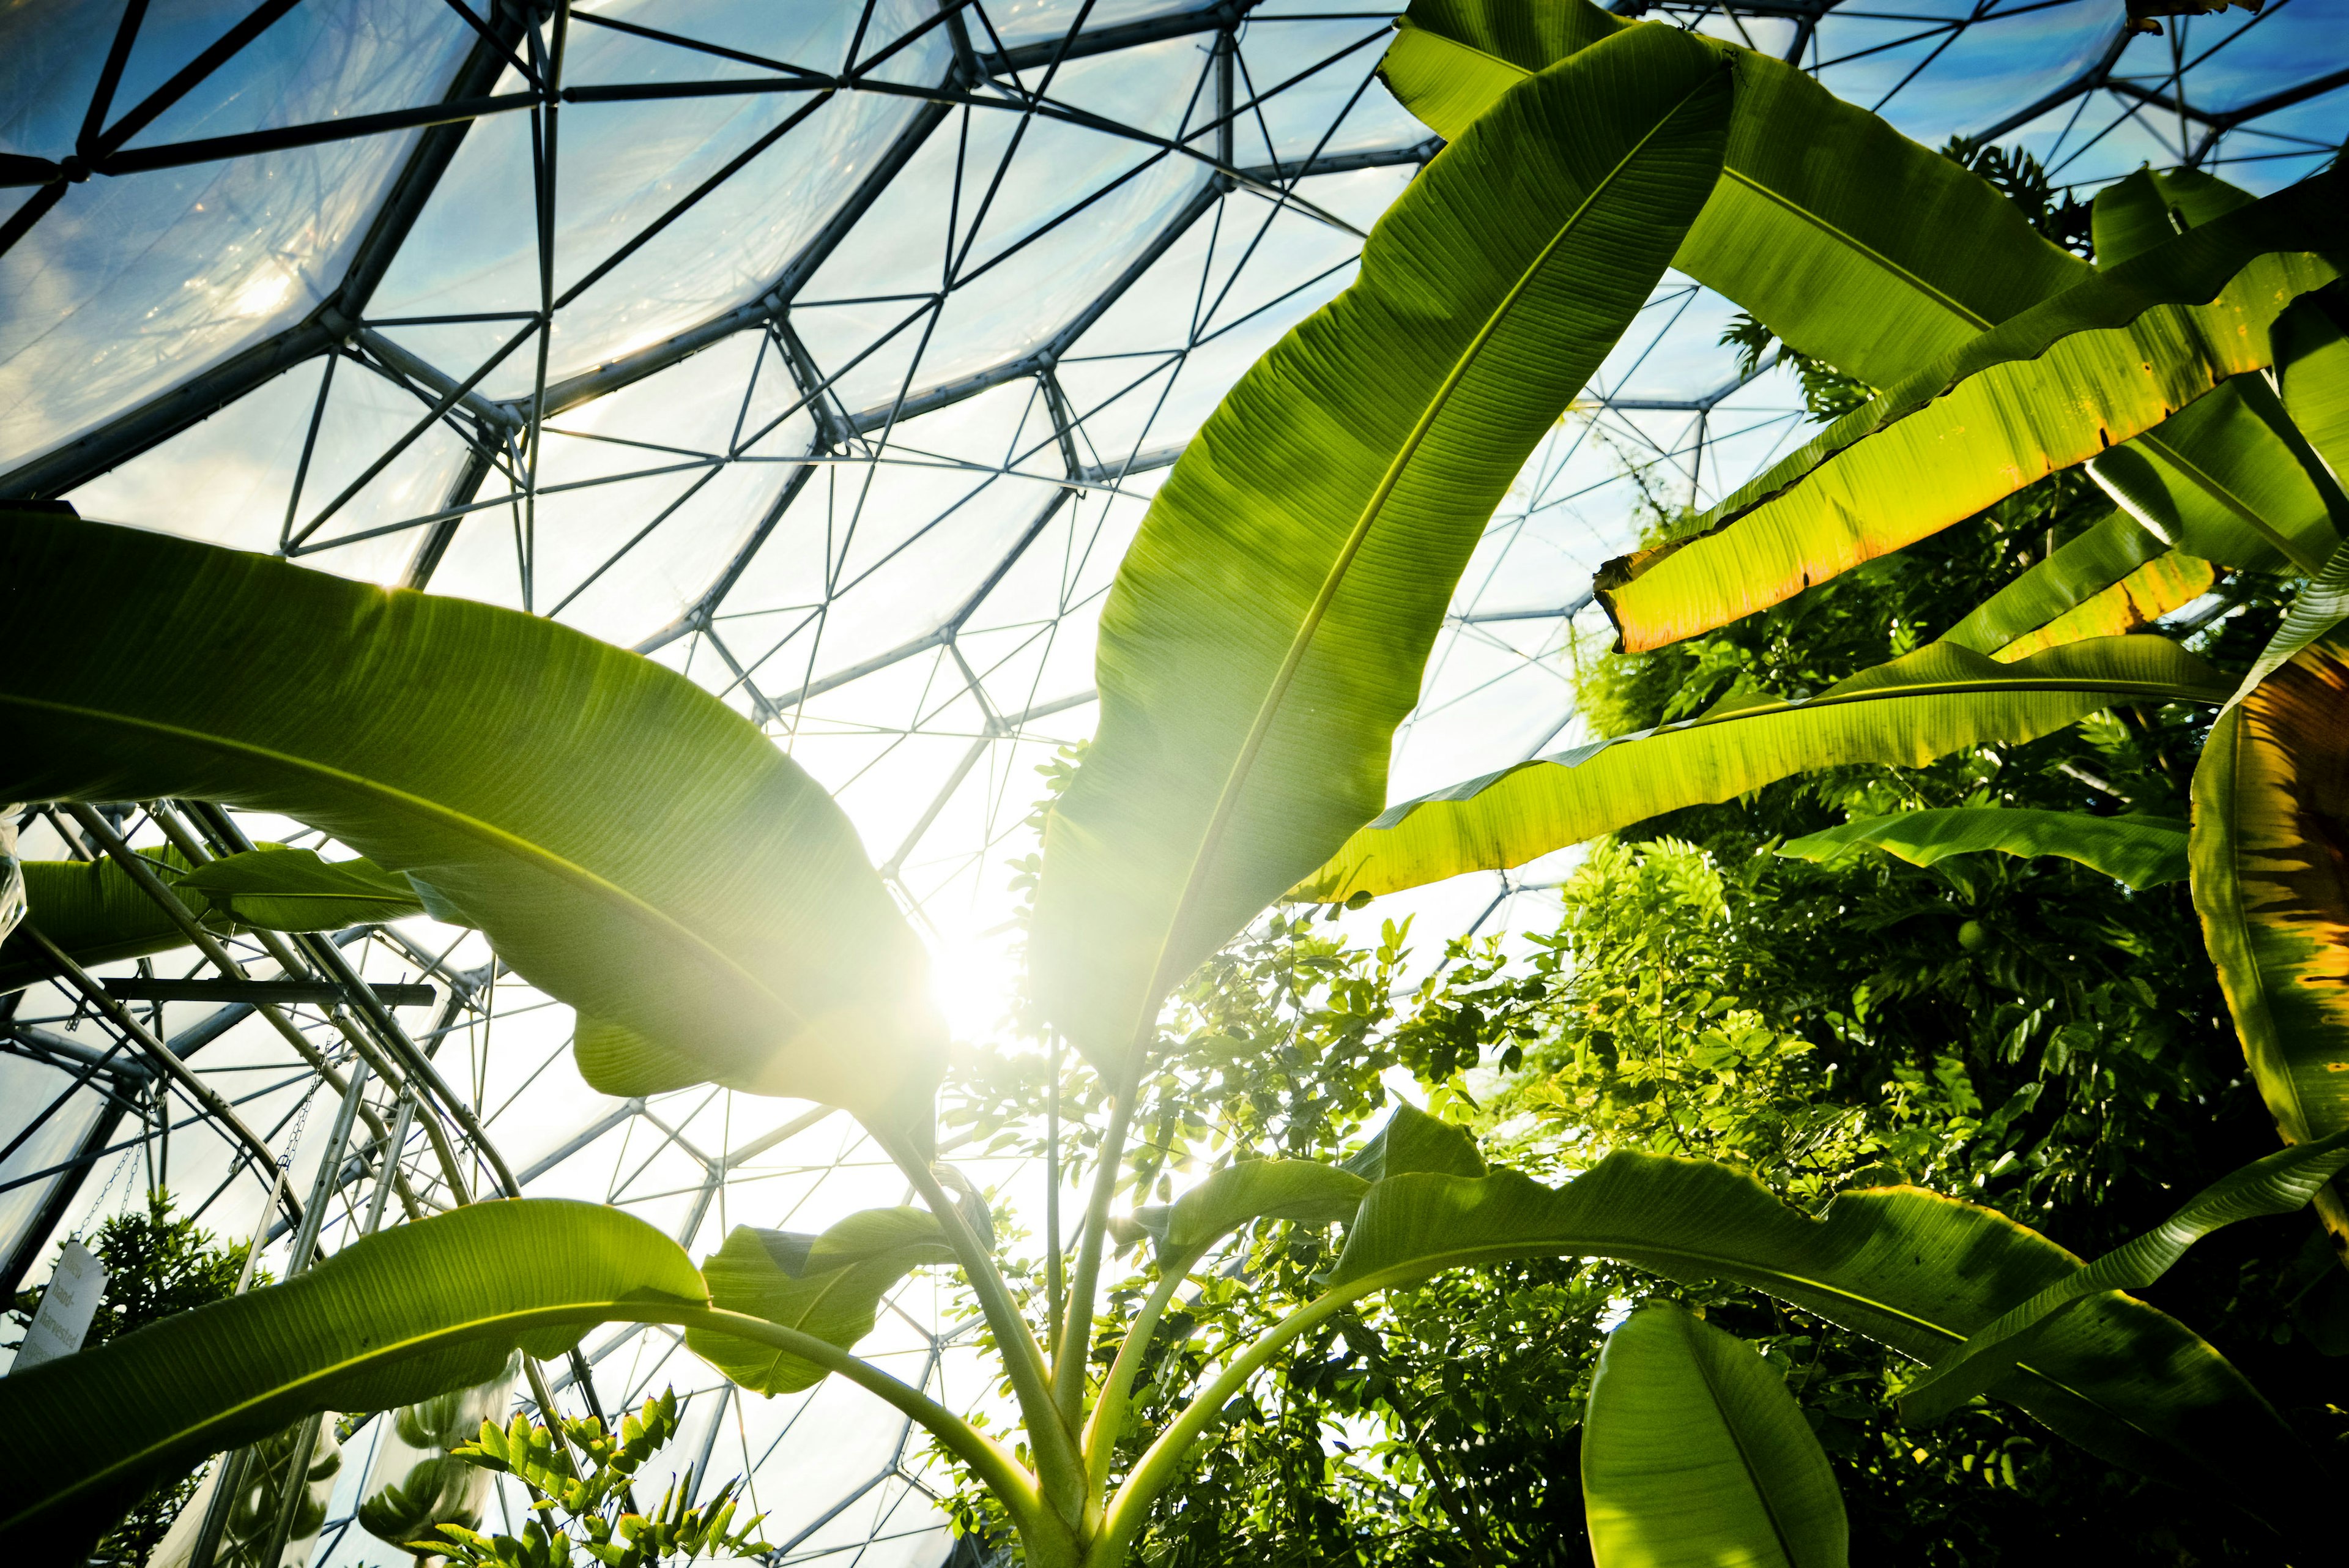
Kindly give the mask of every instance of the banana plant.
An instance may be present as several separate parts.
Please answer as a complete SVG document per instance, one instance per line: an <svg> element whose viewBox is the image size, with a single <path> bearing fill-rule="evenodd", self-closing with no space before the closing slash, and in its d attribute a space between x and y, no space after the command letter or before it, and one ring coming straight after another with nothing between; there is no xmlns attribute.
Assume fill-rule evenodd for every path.
<svg viewBox="0 0 2349 1568"><path fill-rule="evenodd" d="M2189 826L2186 821L2146 815L2093 817L2067 812L1994 807L1963 807L1897 813L1857 819L1784 843L1779 855L1823 862L1864 847L1878 848L1917 866L1930 867L1953 855L1993 850L2022 857L2051 856L2073 859L2140 890L2187 878Z"/></svg>

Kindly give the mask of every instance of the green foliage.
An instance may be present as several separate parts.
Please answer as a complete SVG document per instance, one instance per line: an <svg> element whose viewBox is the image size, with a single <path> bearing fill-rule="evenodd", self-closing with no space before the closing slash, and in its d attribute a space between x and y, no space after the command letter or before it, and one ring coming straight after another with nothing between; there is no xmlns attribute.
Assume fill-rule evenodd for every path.
<svg viewBox="0 0 2349 1568"><path fill-rule="evenodd" d="M159 1189L149 1193L145 1211L109 1216L85 1244L108 1272L107 1289L82 1342L90 1350L160 1320L232 1296L242 1273L249 1243L222 1241L190 1217L174 1215L175 1199ZM197 1487L196 1477L182 1472L157 1483L101 1540L91 1554L96 1563L133 1565L143 1563ZM41 1287L19 1292L9 1314L20 1326L28 1326L38 1309ZM266 1269L256 1269L254 1283L266 1285L271 1276Z"/></svg>
<svg viewBox="0 0 2349 1568"><path fill-rule="evenodd" d="M495 1473L512 1475L527 1490L533 1513L518 1536L442 1523L439 1540L417 1541L411 1548L422 1555L440 1555L460 1568L568 1568L575 1549L605 1568L636 1568L699 1557L750 1556L772 1550L756 1534L764 1514L737 1523L739 1479L728 1481L707 1501L688 1504L695 1489L691 1468L671 1482L651 1513L638 1513L631 1501L633 1482L644 1464L674 1438L679 1422L673 1387L623 1417L618 1432L608 1432L595 1417L562 1418L560 1438L546 1426L517 1414L504 1429L485 1420L477 1440L453 1449L453 1459ZM584 1475L574 1451L587 1460Z"/></svg>

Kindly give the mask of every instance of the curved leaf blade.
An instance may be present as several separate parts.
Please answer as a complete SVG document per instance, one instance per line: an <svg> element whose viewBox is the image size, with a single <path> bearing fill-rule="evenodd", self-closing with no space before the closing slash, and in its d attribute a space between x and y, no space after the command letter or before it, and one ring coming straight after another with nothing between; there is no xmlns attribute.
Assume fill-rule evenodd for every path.
<svg viewBox="0 0 2349 1568"><path fill-rule="evenodd" d="M882 1301L916 1268L956 1261L936 1218L922 1209L900 1208L854 1213L815 1236L738 1226L702 1266L713 1305L792 1327L846 1351L874 1330ZM828 1375L826 1369L783 1351L697 1327L687 1330L687 1345L737 1384L771 1397L812 1386Z"/></svg>
<svg viewBox="0 0 2349 1568"><path fill-rule="evenodd" d="M2212 1183L2157 1228L2129 1241L2010 1311L1929 1369L1900 1398L1901 1417L1911 1424L1930 1423L1982 1391L1995 1376L2029 1350L2038 1333L2055 1317L2106 1291L2150 1287L2200 1239L2240 1220L2292 1211L2307 1204L2334 1174L2349 1163L2349 1128L2341 1133L2263 1158Z"/></svg>
<svg viewBox="0 0 2349 1568"><path fill-rule="evenodd" d="M520 975L554 996L660 1046L667 1076L595 1077L597 1088L635 1095L707 1079L754 1092L802 1096L865 1112L926 1098L943 1060L943 1030L923 992L924 956L834 803L752 725L673 671L550 622L466 600L379 589L256 556L50 514L0 514L0 795L30 799L211 798L297 817L412 881L429 908L481 929Z"/></svg>
<svg viewBox="0 0 2349 1568"><path fill-rule="evenodd" d="M2097 594L1992 655L2001 662L2012 662L2058 645L2098 638L2126 635L2146 629L2210 591L2219 578L2210 562L2172 550L2145 564Z"/></svg>
<svg viewBox="0 0 2349 1568"><path fill-rule="evenodd" d="M2326 174L2235 211L2020 314L1899 383L1709 512L1691 535L1609 564L1599 575L1599 595L1630 650L1661 647L1785 600L1806 587L1930 535L2050 472L2077 464L2155 427L2226 379L2266 364L2269 324L2293 297L2333 281L2335 267L2314 253L2349 246L2349 202L2343 177Z"/></svg>
<svg viewBox="0 0 2349 1568"><path fill-rule="evenodd" d="M1806 72L1774 57L1721 45L1737 61L1738 88L1721 180L1674 259L1674 266L1736 302L1789 343L1877 386L1889 386L1976 335L2090 275L2087 265L2038 235L1995 188L1951 161L1902 136L1883 119L1838 99ZM1415 0L1381 68L1403 107L1449 138L1461 134L1508 84L1629 25L1583 0Z"/></svg>
<svg viewBox="0 0 2349 1568"><path fill-rule="evenodd" d="M1682 806L1729 800L1782 777L1852 762L1915 767L1967 746L2033 739L2117 702L2181 701L2222 703L2231 683L2165 638L2142 636L2070 643L2006 665L1948 644L1931 644L1802 702L1765 701L1581 747L1495 773L1394 807L1355 835L1327 865L1291 891L1296 900L1327 903L1415 886L1474 870L1502 868Z"/></svg>
<svg viewBox="0 0 2349 1568"><path fill-rule="evenodd" d="M2305 648L2267 677L2214 725L2193 778L2191 848L2193 898L2209 949L2255 1081L2285 1143L2308 1146L2349 1127L2349 891L2338 851L2349 814L2341 782L2349 775L2349 638L2337 630ZM2349 1207L2329 1183L2313 1199L2319 1215L2338 1238L2349 1242Z"/></svg>
<svg viewBox="0 0 2349 1568"><path fill-rule="evenodd" d="M2279 392L2293 423L2337 481L2349 481L2349 287L2338 283L2298 299L2279 317L2271 333Z"/></svg>
<svg viewBox="0 0 2349 1568"><path fill-rule="evenodd" d="M1733 1563L1762 1568L1838 1568L1847 1562L1848 1524L1828 1459L1778 1371L1748 1345L1674 1303L1651 1300L1609 1334L1597 1365L1585 1418L1580 1466L1590 1546L1597 1568L1714 1568Z"/></svg>
<svg viewBox="0 0 2349 1568"><path fill-rule="evenodd" d="M2175 235L2253 201L2250 192L2200 171L2186 169L2156 171L2144 167L2098 192L2091 207L2092 242L2097 265L2106 270L2156 247Z"/></svg>
<svg viewBox="0 0 2349 1568"><path fill-rule="evenodd" d="M1531 1255L1607 1256L1686 1283L1725 1279L1756 1288L1928 1363L1946 1354L2014 1303L2080 1270L2077 1258L1996 1212L1910 1187L1846 1191L1816 1220L1784 1206L1757 1181L1719 1164L1620 1151L1557 1189L1504 1169L1480 1179L1418 1173L1378 1183L1365 1199L1330 1283L1366 1288L1416 1280L1450 1268ZM1990 1391L2108 1460L2185 1484L2209 1486L2214 1474L2271 1523L2296 1520L2299 1497L2323 1495L2313 1463L2282 1420L2219 1353L2174 1319L2124 1294L2101 1294L2052 1324L2025 1364L2004 1371Z"/></svg>
<svg viewBox="0 0 2349 1568"><path fill-rule="evenodd" d="M362 857L328 862L312 850L263 843L248 853L225 857L193 869L179 879L178 889L200 892L227 919L243 926L283 931L316 931L401 919L424 913L423 903L407 878Z"/></svg>
<svg viewBox="0 0 2349 1568"><path fill-rule="evenodd" d="M2056 811L1985 807L1914 811L1858 819L1782 844L1777 854L1822 863L1859 846L1879 848L1914 865L1926 867L1956 854L1997 851L2023 857L2052 856L2072 859L2140 890L2188 877L2188 825L2185 821L2145 816L2101 817Z"/></svg>
<svg viewBox="0 0 2349 1568"><path fill-rule="evenodd" d="M2231 379L2131 442L2089 460L2088 474L2116 504L2147 528L2189 554L2251 569L2313 571L2337 544L2349 514L2338 487L2261 377L2245 374Z"/></svg>
<svg viewBox="0 0 2349 1568"><path fill-rule="evenodd" d="M1974 608L1939 640L1990 656L2095 597L2165 553L2167 544L2127 515L2116 512L2094 524Z"/></svg>
<svg viewBox="0 0 2349 1568"><path fill-rule="evenodd" d="M0 1459L16 1478L0 1507L0 1531L13 1542L68 1537L108 1506L125 1506L158 1475L205 1454L252 1441L318 1410L372 1410L417 1402L495 1376L517 1348L542 1357L563 1353L592 1324L665 1304L707 1305L702 1281L681 1249L647 1223L609 1207L550 1199L481 1202L364 1238L294 1280L173 1316L104 1345L0 1378Z"/></svg>
<svg viewBox="0 0 2349 1568"><path fill-rule="evenodd" d="M1412 705L1453 585L1516 471L1640 306L1716 176L1731 87L1722 57L1692 38L1655 28L1614 37L1516 89L1404 192L1370 236L1357 283L1286 337L1240 380L1195 440L1154 501L1104 606L1097 659L1102 717L1092 751L1048 819L1031 950L1038 992L1050 1019L1098 1064L1123 1061L1171 986L1381 806L1392 731Z"/></svg>

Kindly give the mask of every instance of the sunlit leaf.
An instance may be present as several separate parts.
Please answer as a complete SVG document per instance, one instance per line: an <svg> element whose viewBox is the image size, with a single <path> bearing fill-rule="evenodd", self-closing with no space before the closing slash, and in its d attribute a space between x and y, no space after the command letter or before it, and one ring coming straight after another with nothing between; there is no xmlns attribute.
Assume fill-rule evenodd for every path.
<svg viewBox="0 0 2349 1568"><path fill-rule="evenodd" d="M1630 649L1648 649L1702 632L1789 598L1806 587L1933 534L2051 472L2077 464L2158 425L2225 380L2267 363L2270 325L2293 297L2333 281L2336 269L2315 252L2349 246L2349 202L2342 177L2326 174L2224 215L2014 317L1884 392L1700 518L1688 534L1611 564L1600 574L1599 592Z"/></svg>
<svg viewBox="0 0 2349 1568"><path fill-rule="evenodd" d="M1096 661L1102 719L1090 754L1049 816L1030 955L1046 1014L1096 1064L1118 1064L1150 1027L1166 991L1381 805L1393 728L1411 708L1454 585L1516 472L1642 306L1717 175L1732 84L1717 52L1669 28L1611 38L1516 89L1404 190L1369 237L1356 283L1291 332L1242 378L1188 447L1148 511L1102 610Z"/></svg>
<svg viewBox="0 0 2349 1568"><path fill-rule="evenodd" d="M480 928L521 976L638 1046L583 1063L597 1088L636 1095L701 1080L835 1103L866 1114L894 1106L924 1133L944 1034L926 994L924 955L836 805L753 725L673 671L546 620L461 599L392 591L185 539L42 514L0 514L0 795L28 799L212 798L301 819L410 880L432 912Z"/></svg>
<svg viewBox="0 0 2349 1568"><path fill-rule="evenodd" d="M2199 170L2186 169L2157 171L2147 168L2133 172L2098 191L2091 208L2092 242L2097 265L2108 269L2154 248L2174 235L2249 203L2253 198L2248 192Z"/></svg>
<svg viewBox="0 0 2349 1568"><path fill-rule="evenodd" d="M407 877L363 857L327 861L312 850L265 843L247 853L226 857L191 870L176 886L203 895L216 911L239 925L285 931L316 931L400 919L423 913L423 905Z"/></svg>
<svg viewBox="0 0 2349 1568"><path fill-rule="evenodd" d="M159 905L110 859L92 862L22 862L25 919L52 942L84 966L154 954L187 945L185 937ZM0 995L52 977L53 969L46 955L19 931L0 944ZM171 883L186 871L187 862L175 848L163 847L142 852L162 879ZM207 928L226 934L234 927L202 898L189 900Z"/></svg>
<svg viewBox="0 0 2349 1568"><path fill-rule="evenodd" d="M1263 1218L1322 1225L1351 1220L1369 1185L1363 1175L1310 1160L1263 1159L1241 1161L1216 1171L1168 1205L1140 1208L1130 1219L1112 1222L1122 1242L1153 1240L1161 1261L1189 1257L1244 1225Z"/></svg>
<svg viewBox="0 0 2349 1568"><path fill-rule="evenodd" d="M1931 644L1803 701L1763 701L1524 763L1392 808L1352 837L1335 857L1291 892L1299 901L1331 902L1411 887L1474 870L1502 868L1685 805L1728 800L1781 778L1831 765L1859 763L1915 767L1968 746L2032 740L2116 702L2184 701L2220 704L2232 683L2164 637L2142 636L2074 642L2007 665L1947 644Z"/></svg>
<svg viewBox="0 0 2349 1568"><path fill-rule="evenodd" d="M1984 654L1992 654L2100 594L2166 552L2166 544L2124 514L2114 513L2089 526L1973 609L1939 640Z"/></svg>
<svg viewBox="0 0 2349 1568"><path fill-rule="evenodd" d="M2142 631L2208 593L2217 582L2217 572L2209 561L2172 550L2140 566L2105 589L1992 655L2001 662L2013 662L2061 644Z"/></svg>
<svg viewBox="0 0 2349 1568"><path fill-rule="evenodd" d="M106 1345L0 1378L0 1461L12 1480L0 1501L0 1533L15 1546L90 1540L156 1478L211 1452L257 1439L317 1410L374 1410L417 1402L495 1376L517 1348L543 1357L567 1350L588 1326L666 1304L707 1305L701 1279L682 1250L646 1222L608 1206L548 1199L478 1203L361 1239L293 1281L176 1314Z"/></svg>
<svg viewBox="0 0 2349 1568"><path fill-rule="evenodd" d="M2336 631L2307 646L2276 670L2214 725L2194 775L2191 847L2194 898L2208 947L2255 1081L2284 1141L2307 1145L2349 1127L2349 888L2338 846L2349 832L2349 639ZM2319 1215L2343 1241L2349 1242L2349 1207L2329 1183L2313 1199Z"/></svg>
<svg viewBox="0 0 2349 1568"><path fill-rule="evenodd" d="M1779 1371L1747 1345L1674 1303L1651 1300L1609 1334L1596 1367L1584 1421L1580 1469L1590 1550L1597 1568L1840 1568L1847 1560L1848 1522L1830 1464Z"/></svg>

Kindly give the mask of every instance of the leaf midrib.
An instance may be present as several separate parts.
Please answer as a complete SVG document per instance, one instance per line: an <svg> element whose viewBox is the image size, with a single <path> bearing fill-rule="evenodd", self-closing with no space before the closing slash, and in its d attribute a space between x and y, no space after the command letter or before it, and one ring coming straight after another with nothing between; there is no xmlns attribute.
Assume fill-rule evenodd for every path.
<svg viewBox="0 0 2349 1568"><path fill-rule="evenodd" d="M1627 168L1713 79L1701 78L1637 140L1569 213L1482 325L1437 389L1363 507L1298 631L1227 774L1216 808L1196 848L1183 892L1171 909L1161 933L1159 952L1138 1011L1145 1015L1172 980L1165 973L1174 940L1218 849L1247 779L1291 683L1363 544L1436 421L1481 355L1531 285L1598 202L1613 188ZM1134 1021L1135 1035L1149 1023L1146 1015Z"/></svg>
<svg viewBox="0 0 2349 1568"><path fill-rule="evenodd" d="M47 701L0 691L0 705L50 712L171 738L213 751L276 764L291 772L344 787L410 811L566 881L633 916L638 922L696 949L769 1002L781 1016L797 1023L799 1014L739 961L697 931L639 896L540 844L435 801L316 761L227 737L103 709Z"/></svg>

